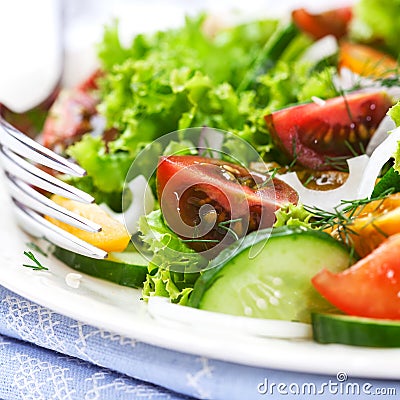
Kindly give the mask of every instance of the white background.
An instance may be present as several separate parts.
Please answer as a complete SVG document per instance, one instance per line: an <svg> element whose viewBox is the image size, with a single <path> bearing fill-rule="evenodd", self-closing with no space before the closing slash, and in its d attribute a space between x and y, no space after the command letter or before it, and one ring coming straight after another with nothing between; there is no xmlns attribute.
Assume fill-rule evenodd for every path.
<svg viewBox="0 0 400 400"><path fill-rule="evenodd" d="M16 111L23 112L46 98L62 75L64 84L68 86L85 77L95 66L95 49L94 44L100 40L104 25L114 17L119 18L122 40L127 41L134 33L150 31L178 25L182 23L185 13L194 13L206 8L223 20L240 14L246 18L282 15L290 9L302 6L315 10L348 4L352 0L326 0L322 1L308 0L232 0L172 0L166 1L152 0L0 0L0 47L1 51L0 74L0 101ZM63 48L65 57L61 58Z"/></svg>

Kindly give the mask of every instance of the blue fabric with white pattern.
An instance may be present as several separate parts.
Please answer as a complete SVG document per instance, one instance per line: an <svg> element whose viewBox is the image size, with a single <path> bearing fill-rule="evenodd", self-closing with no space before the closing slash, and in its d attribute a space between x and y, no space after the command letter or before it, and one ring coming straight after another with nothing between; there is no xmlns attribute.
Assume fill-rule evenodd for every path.
<svg viewBox="0 0 400 400"><path fill-rule="evenodd" d="M0 286L0 398L5 400L32 399L70 399L107 400L142 399L146 400L213 399L241 400L267 398L281 399L309 399L309 394L280 395L275 387L275 394L265 393L265 381L299 385L312 381L317 386L336 377L304 374L250 367L172 351L147 344L90 326L59 314L32 302ZM374 390L381 388L393 388L396 394L400 394L400 382L368 380ZM337 399L339 394L325 393L317 398ZM363 384L363 380L352 379L351 382ZM362 398L358 394L353 398Z"/></svg>

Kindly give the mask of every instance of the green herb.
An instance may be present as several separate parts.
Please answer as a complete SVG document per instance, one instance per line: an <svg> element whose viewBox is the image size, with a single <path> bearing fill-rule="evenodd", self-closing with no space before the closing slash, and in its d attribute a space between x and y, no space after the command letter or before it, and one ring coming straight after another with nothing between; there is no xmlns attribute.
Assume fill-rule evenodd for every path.
<svg viewBox="0 0 400 400"><path fill-rule="evenodd" d="M371 223L371 224L376 231L385 238L388 238L390 235L385 232L380 228L373 223Z"/></svg>
<svg viewBox="0 0 400 400"><path fill-rule="evenodd" d="M291 162L288 166L288 171L291 171L294 167L296 164L298 159L297 148L297 143L295 137L293 137L292 140L292 156L293 158Z"/></svg>
<svg viewBox="0 0 400 400"><path fill-rule="evenodd" d="M184 243L197 243L195 242L204 243L219 243L219 240L209 239L182 239L181 241Z"/></svg>
<svg viewBox="0 0 400 400"><path fill-rule="evenodd" d="M336 237L354 251L351 236L358 234L352 228L354 221L363 211L366 205L370 204L371 202L379 200L378 204L372 212L376 211L382 204L385 199L392 193L392 188L383 192L379 196L351 201L342 200L340 205L334 208L334 211L330 212L316 207L305 207L306 210L313 214L312 222L311 223L312 227L322 230L331 229L335 229L337 234ZM368 223L375 227L374 222L374 217Z"/></svg>
<svg viewBox="0 0 400 400"><path fill-rule="evenodd" d="M348 172L348 166L347 162L348 156L325 156L323 165L331 167L331 168L341 172Z"/></svg>
<svg viewBox="0 0 400 400"><path fill-rule="evenodd" d="M231 221L226 221L218 224L218 227L225 230L233 236L235 240L239 240L239 237L237 233L231 228L227 226L226 227L226 223L230 222Z"/></svg>
<svg viewBox="0 0 400 400"><path fill-rule="evenodd" d="M312 174L310 174L304 182L303 184L306 188L307 186L307 185L315 179L314 175Z"/></svg>
<svg viewBox="0 0 400 400"><path fill-rule="evenodd" d="M32 242L25 243L29 248L38 252L42 255L46 257L48 256L48 254L36 244Z"/></svg>
<svg viewBox="0 0 400 400"><path fill-rule="evenodd" d="M262 183L257 185L257 189L260 189L270 185L273 180L279 172L281 168L282 167L276 167L269 169L267 172L267 177Z"/></svg>
<svg viewBox="0 0 400 400"><path fill-rule="evenodd" d="M345 140L344 143L347 148L348 148L351 153L353 157L356 157L360 155L362 153L357 152L352 144L347 140ZM359 143L360 148L362 144L363 143Z"/></svg>
<svg viewBox="0 0 400 400"><path fill-rule="evenodd" d="M24 267L30 268L36 271L39 270L48 270L48 268L43 266L40 262L31 251L24 251L24 255L28 257L31 261L33 261L35 265L23 264Z"/></svg>
<svg viewBox="0 0 400 400"><path fill-rule="evenodd" d="M338 171L343 172L348 172L348 167L347 160L351 157L348 155L343 156L326 156L323 165L328 166ZM349 151L352 157L356 157L360 155L365 154L365 147L362 142L358 142L354 144L350 143L348 140L344 140L344 144Z"/></svg>

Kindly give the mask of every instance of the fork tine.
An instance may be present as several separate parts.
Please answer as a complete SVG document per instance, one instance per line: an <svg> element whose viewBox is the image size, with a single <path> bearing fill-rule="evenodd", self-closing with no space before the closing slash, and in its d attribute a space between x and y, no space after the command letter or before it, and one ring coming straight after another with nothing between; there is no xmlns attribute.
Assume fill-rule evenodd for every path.
<svg viewBox="0 0 400 400"><path fill-rule="evenodd" d="M14 200L16 216L19 221L22 228L30 234L37 237L42 237L59 246L66 249L86 256L91 258L102 259L106 258L108 254L103 250L96 247L84 241L64 230L56 226L22 204L15 200Z"/></svg>
<svg viewBox="0 0 400 400"><path fill-rule="evenodd" d="M0 135L0 143L14 152L37 163L67 174L75 176L84 176L87 172L79 166L74 164L50 150L41 145L27 136L5 121L4 119L0 118L0 126L3 131Z"/></svg>
<svg viewBox="0 0 400 400"><path fill-rule="evenodd" d="M4 168L12 174L25 182L43 189L49 192L57 194L80 202L91 203L94 201L93 197L86 193L52 176L36 167L32 164L4 147L0 149L0 157Z"/></svg>
<svg viewBox="0 0 400 400"><path fill-rule="evenodd" d="M13 127L0 117L0 157L6 177L12 200L15 206L15 213L21 228L31 235L44 238L61 247L85 256L98 259L103 259L107 257L107 252L88 243L48 221L41 214L48 215L66 223L84 230L94 232L101 230L101 226L61 207L34 189L31 185L62 196L85 203L92 203L95 199L90 195L72 186L36 167L34 163L40 164L61 172L74 176L82 176L86 174L85 170L37 143Z"/></svg>
<svg viewBox="0 0 400 400"><path fill-rule="evenodd" d="M12 198L16 199L19 203L23 204L27 207L40 213L46 215L53 217L72 226L91 232L98 232L101 230L101 226L87 219L60 206L25 183L12 176L8 171L5 175L11 194Z"/></svg>

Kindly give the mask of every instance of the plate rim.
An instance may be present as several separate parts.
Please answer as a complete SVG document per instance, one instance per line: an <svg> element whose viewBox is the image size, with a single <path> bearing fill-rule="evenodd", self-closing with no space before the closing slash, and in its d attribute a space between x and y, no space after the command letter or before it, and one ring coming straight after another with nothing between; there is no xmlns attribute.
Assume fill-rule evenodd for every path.
<svg viewBox="0 0 400 400"><path fill-rule="evenodd" d="M225 331L196 331L192 326L183 326L176 323L168 324L152 318L146 311L147 305L143 302L138 302L140 298L140 290L122 286L83 274L81 285L76 289L69 287L65 282L65 277L68 273L77 272L51 256L45 260L50 271L34 271L22 267L24 244L33 240L19 228L15 222L11 207L11 202L5 190L0 193L0 218L3 222L2 230L9 232L0 244L0 250L3 255L3 272L0 276L0 284L15 293L55 312L90 325L122 335L161 348L227 362L259 368L267 368L302 373L334 375L339 371L345 371L351 377L383 379L400 379L400 371L395 360L400 356L400 349L381 349L365 348L335 344L326 345L307 340L274 339L241 334L236 334L226 337ZM114 300L115 304L105 301L106 297ZM123 309L115 305L122 304L127 308ZM88 290L92 293L92 297L86 295ZM93 312L93 307L100 312ZM82 297L86 302L81 304Z"/></svg>

